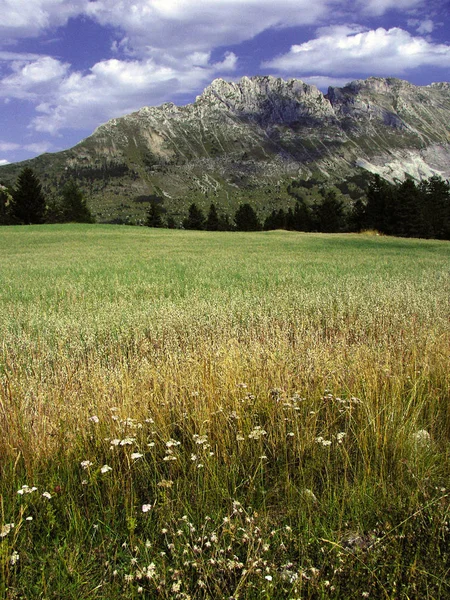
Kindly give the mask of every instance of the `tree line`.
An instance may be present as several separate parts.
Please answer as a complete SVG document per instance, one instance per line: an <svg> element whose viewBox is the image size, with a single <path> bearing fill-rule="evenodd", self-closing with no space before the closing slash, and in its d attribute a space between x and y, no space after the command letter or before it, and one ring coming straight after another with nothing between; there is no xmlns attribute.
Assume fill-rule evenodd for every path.
<svg viewBox="0 0 450 600"><path fill-rule="evenodd" d="M407 178L403 183L391 184L377 175L370 175L366 199L358 199L352 204L345 204L334 190L322 190L320 197L308 202L296 193L291 194L296 201L294 207L275 209L262 221L253 207L248 203L241 204L232 217L218 210L215 204L211 204L206 216L194 201L189 207L188 213L181 223L181 228L195 230L222 231L252 231L282 229L297 231L338 232L357 232L367 229L374 229L386 235L443 239L450 240L450 183L436 175L419 183ZM31 224L73 222L93 223L94 220L82 192L73 180L69 180L62 188L57 197L50 200L46 198L39 180L31 168L27 167L21 171L13 190L0 185L0 224ZM173 216L165 214L162 197L151 196L146 219L146 226L176 228L176 224Z"/></svg>
<svg viewBox="0 0 450 600"><path fill-rule="evenodd" d="M48 199L44 193L39 179L31 168L27 167L20 172L15 187L11 191L4 186L0 186L0 225L57 223L74 222L93 223L94 219L88 207L82 192L74 181L70 180L64 185L56 199Z"/></svg>
<svg viewBox="0 0 450 600"><path fill-rule="evenodd" d="M343 232L358 232L369 229L374 229L386 235L443 239L450 240L450 183L437 176L432 177L417 184L410 178L401 183L391 184L377 175L370 175L369 179L366 199L359 199L350 205L346 204L339 198L334 190L322 191L319 199L309 202L295 194L296 202L294 208L273 210L264 220L260 220L254 208L248 203L241 204L231 219L226 213L219 213L213 202L206 216L195 202L190 205L187 215L180 225L185 229L217 231L253 231L282 229L296 231L332 233ZM146 226L175 228L175 222L172 216L164 217L163 199L155 197L151 203L147 215Z"/></svg>

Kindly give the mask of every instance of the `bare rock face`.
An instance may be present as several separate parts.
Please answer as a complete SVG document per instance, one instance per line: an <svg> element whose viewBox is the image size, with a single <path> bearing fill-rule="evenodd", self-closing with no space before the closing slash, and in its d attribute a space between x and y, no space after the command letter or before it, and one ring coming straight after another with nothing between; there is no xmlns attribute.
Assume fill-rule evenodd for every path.
<svg viewBox="0 0 450 600"><path fill-rule="evenodd" d="M228 83L221 79L216 80L197 98L196 103L215 107L232 113L242 118L247 118L265 126L273 124L291 124L308 118L325 119L334 115L331 105L317 88L294 79L286 81L269 76L265 77L242 78L239 83Z"/></svg>
<svg viewBox="0 0 450 600"><path fill-rule="evenodd" d="M440 83L419 87L398 79L371 78L352 82L342 88L330 87L326 96L315 87L296 79L285 80L269 76L242 78L238 83L215 79L192 104L180 107L170 102L158 107L144 107L135 113L112 120L99 127L91 136L70 150L52 155L43 155L26 163L37 171L49 188L54 189L70 176L78 180L92 199L97 209L97 220L109 220L120 212L119 206L132 206L147 195L156 193L170 200L175 209L182 212L187 204L194 200L207 205L212 199L221 207L231 209L245 198L256 203L275 191L282 196L293 179L309 180L320 177L330 183L356 178L366 171L378 173L390 181L403 180L407 175L420 179L436 174L450 178L450 83ZM0 176L6 183L13 182L24 164L0 166Z"/></svg>

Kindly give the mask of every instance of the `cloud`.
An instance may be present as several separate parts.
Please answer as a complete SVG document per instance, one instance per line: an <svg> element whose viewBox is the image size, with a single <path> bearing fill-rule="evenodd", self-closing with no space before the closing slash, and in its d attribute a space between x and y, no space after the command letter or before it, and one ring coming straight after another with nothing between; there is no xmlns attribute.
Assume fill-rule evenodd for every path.
<svg viewBox="0 0 450 600"><path fill-rule="evenodd" d="M330 28L320 31L317 38L299 45L293 45L289 52L265 63L263 67L290 74L327 74L331 73L335 76L352 76L352 74L382 75L387 76L404 75L407 70L422 66L450 67L450 45L435 44L420 37L415 37L406 31L399 28L386 29L380 28L374 30L354 32L354 26Z"/></svg>
<svg viewBox="0 0 450 600"><path fill-rule="evenodd" d="M76 72L61 78L59 84L48 97L37 106L38 116L33 119L32 128L37 131L55 134L62 128L91 128L108 119L137 110L143 106L160 104L176 94L194 92L207 83L217 74L233 71L236 66L237 58L233 53L226 53L222 62L210 63L210 53L196 52L176 61L171 57L160 56L161 64L150 58L144 61L111 59L96 63L86 75Z"/></svg>
<svg viewBox="0 0 450 600"><path fill-rule="evenodd" d="M6 165L11 163L8 160L4 159L0 159L0 166Z"/></svg>
<svg viewBox="0 0 450 600"><path fill-rule="evenodd" d="M11 67L12 73L0 81L0 97L24 99L34 99L50 92L54 87L67 73L69 69L69 65L53 58L48 56L43 56L31 61L19 60L13 61Z"/></svg>
<svg viewBox="0 0 450 600"><path fill-rule="evenodd" d="M357 4L361 7L361 12L374 16L380 16L392 10L401 11L411 11L425 5L426 4L425 0L358 0Z"/></svg>
<svg viewBox="0 0 450 600"><path fill-rule="evenodd" d="M86 10L89 0L72 0L69 2L66 0L0 0L0 12L1 16L0 27L0 39L10 41L14 39L37 36L43 31L51 27L60 26L66 24L69 18L81 14Z"/></svg>
<svg viewBox="0 0 450 600"><path fill-rule="evenodd" d="M123 30L128 50L132 48L142 56L146 51L165 49L176 55L198 51L209 51L215 47L235 44L251 38L271 27L276 27L315 24L327 11L333 0L280 0L276 3L271 0L194 0L135 0L130 4L129 0L99 0L89 4L86 10L87 14L103 25L112 26Z"/></svg>
<svg viewBox="0 0 450 600"><path fill-rule="evenodd" d="M23 145L18 143L0 141L0 152L13 152L19 150L25 150L32 153L39 154L43 153L48 151L52 146L50 142L46 141L37 142Z"/></svg>
<svg viewBox="0 0 450 600"><path fill-rule="evenodd" d="M349 83L349 78L341 78L322 75L311 75L309 76L302 77L303 82L314 85L321 90L324 91L328 90L328 87L343 87Z"/></svg>
<svg viewBox="0 0 450 600"><path fill-rule="evenodd" d="M16 143L8 142L4 142L0 141L0 152L7 152L16 150L20 148L20 145Z"/></svg>
<svg viewBox="0 0 450 600"><path fill-rule="evenodd" d="M429 34L433 32L435 27L433 21L430 19L423 20L415 19L408 19L407 23L409 27L415 28L419 34Z"/></svg>

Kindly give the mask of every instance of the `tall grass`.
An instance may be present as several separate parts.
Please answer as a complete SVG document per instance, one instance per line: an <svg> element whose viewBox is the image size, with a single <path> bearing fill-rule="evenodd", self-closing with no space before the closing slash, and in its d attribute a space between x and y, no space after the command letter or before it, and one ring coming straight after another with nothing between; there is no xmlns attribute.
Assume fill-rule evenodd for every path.
<svg viewBox="0 0 450 600"><path fill-rule="evenodd" d="M101 226L4 227L0 232L0 459L2 467L0 517L0 593L6 598L444 598L449 595L449 358L450 247L447 243L362 236L327 236L286 233L216 234Z"/></svg>

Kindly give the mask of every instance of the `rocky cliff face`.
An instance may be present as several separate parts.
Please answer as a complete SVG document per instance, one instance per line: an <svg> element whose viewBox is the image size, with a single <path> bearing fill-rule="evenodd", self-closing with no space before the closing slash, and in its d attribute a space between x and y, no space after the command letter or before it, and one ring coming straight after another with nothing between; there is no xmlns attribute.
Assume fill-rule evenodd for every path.
<svg viewBox="0 0 450 600"><path fill-rule="evenodd" d="M294 79L286 81L272 77L244 77L237 83L216 79L192 104L181 107L168 103L158 107L145 107L130 115L112 120L101 126L88 138L70 150L52 155L44 155L28 162L41 175L48 186L54 188L69 176L75 177L86 190L100 221L123 215L136 216L144 212L146 196L156 194L166 198L165 203L174 214L182 213L189 202L195 200L206 205L213 200L225 210L232 210L242 200L253 201L263 213L288 200L287 188L294 181L307 182L309 186L357 181L364 171L376 172L390 180L402 179L407 175L420 179L435 174L450 177L450 84L441 83L421 88L397 79L372 78L352 82L343 88L330 88L325 96L315 87ZM0 168L0 179L12 180L24 163Z"/></svg>

